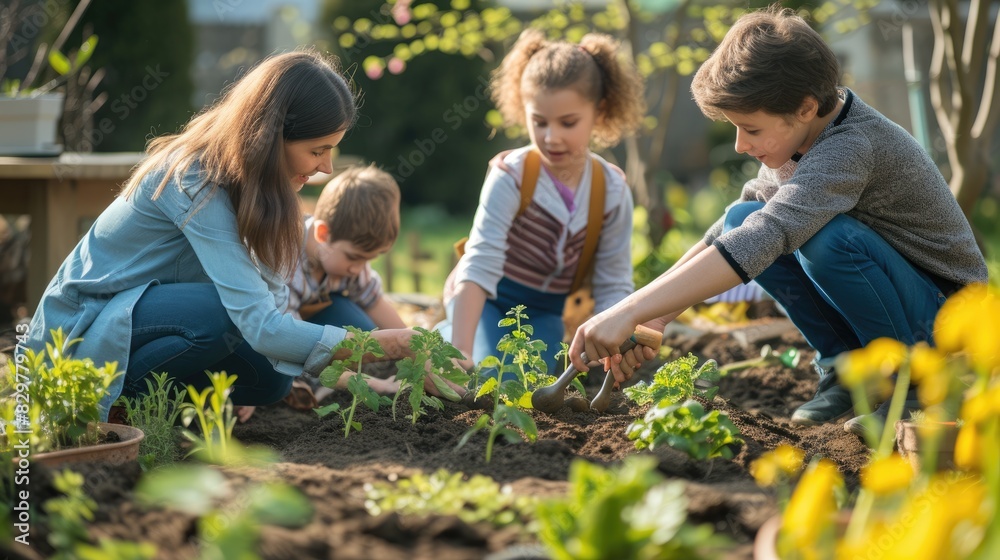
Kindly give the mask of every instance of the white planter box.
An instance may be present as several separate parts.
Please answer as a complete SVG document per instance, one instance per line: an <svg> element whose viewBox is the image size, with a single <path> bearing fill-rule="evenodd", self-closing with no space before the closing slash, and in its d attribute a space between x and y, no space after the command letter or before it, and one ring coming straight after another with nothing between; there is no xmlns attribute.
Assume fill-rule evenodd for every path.
<svg viewBox="0 0 1000 560"><path fill-rule="evenodd" d="M33 97L0 97L0 155L13 156L53 156L62 153L62 146L56 143L56 129L62 110L64 93L52 93Z"/></svg>

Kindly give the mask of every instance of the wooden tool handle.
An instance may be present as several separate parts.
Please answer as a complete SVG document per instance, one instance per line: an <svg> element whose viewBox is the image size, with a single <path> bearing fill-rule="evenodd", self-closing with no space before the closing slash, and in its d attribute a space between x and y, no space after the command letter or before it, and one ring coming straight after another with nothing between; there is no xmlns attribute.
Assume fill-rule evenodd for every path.
<svg viewBox="0 0 1000 560"><path fill-rule="evenodd" d="M637 326L630 340L634 344L628 348L622 349L623 352L637 345L642 345L657 349L662 345L662 333L642 325L637 325Z"/></svg>

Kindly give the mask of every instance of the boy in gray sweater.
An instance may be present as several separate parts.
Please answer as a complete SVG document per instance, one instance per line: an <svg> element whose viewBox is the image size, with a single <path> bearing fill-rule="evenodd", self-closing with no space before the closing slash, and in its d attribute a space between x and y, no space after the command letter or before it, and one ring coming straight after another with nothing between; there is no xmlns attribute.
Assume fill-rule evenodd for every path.
<svg viewBox="0 0 1000 560"><path fill-rule="evenodd" d="M908 345L931 340L934 317L948 295L967 284L987 281L987 267L968 223L936 165L910 134L869 106L848 89L838 87L840 69L836 56L808 24L789 10L771 8L743 15L696 74L691 90L701 110L711 118L731 122L737 129L736 151L756 157L762 164L759 175L744 186L741 196L695 246L658 279L580 327L569 350L579 368L581 351L596 357L617 356L617 346L641 322L660 329L689 306L752 279L780 303L816 353L821 378L816 396L793 413L792 422L808 426L849 416L854 408L848 391L839 385L829 366L839 353L863 347L878 337L890 337ZM845 423L846 430L861 434L864 429L859 416ZM621 382L625 377L622 368L614 359L611 368ZM886 418L888 402L873 412L877 420Z"/></svg>

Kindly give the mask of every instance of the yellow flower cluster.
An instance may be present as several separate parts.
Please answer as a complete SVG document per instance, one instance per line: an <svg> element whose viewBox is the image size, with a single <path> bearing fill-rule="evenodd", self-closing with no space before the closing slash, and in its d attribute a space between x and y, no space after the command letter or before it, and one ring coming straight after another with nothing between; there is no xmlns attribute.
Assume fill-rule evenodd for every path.
<svg viewBox="0 0 1000 560"><path fill-rule="evenodd" d="M804 457L803 451L786 444L782 444L772 451L764 454L750 465L750 472L760 486L766 487L775 486L780 476L791 478L802 469Z"/></svg>
<svg viewBox="0 0 1000 560"><path fill-rule="evenodd" d="M843 356L837 365L843 383L851 388L856 398L890 382L896 373L900 382L915 382L929 425L937 421L958 419L961 425L955 445L954 460L959 471L935 472L929 466L917 474L906 460L894 452L885 432L871 463L861 471L862 488L845 531L834 529L835 495L844 485L834 464L824 460L814 462L800 480L784 512L778 545L783 558L832 559L878 558L882 560L984 560L1000 554L1000 342L1000 296L994 288L973 285L952 296L942 308L935 323L934 338L937 348L922 343L909 348L897 341L882 338ZM802 452L789 447L764 455L751 466L751 472L760 485L770 486L784 474L791 476L801 464ZM941 428L920 431L922 441ZM906 392L897 389L894 399Z"/></svg>

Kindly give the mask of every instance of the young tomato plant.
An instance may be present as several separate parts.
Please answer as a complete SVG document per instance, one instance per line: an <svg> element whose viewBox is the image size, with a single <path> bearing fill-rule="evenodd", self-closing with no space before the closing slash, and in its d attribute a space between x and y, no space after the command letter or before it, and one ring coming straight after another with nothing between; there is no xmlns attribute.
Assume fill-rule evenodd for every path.
<svg viewBox="0 0 1000 560"><path fill-rule="evenodd" d="M707 360L701 367L697 367L698 358L689 353L686 357L682 357L664 364L655 373L651 383L640 381L634 385L623 390L625 396L639 405L659 403L673 404L687 399L694 395L700 396L706 400L712 400L718 389L714 384L720 380L718 365L714 360ZM708 387L703 389L698 386Z"/></svg>
<svg viewBox="0 0 1000 560"><path fill-rule="evenodd" d="M353 336L343 339L334 350L345 349L350 350L350 356L344 360L335 360L321 372L320 381L327 387L335 387L341 376L353 366L358 372L362 371L363 357L367 354L377 357L384 356L384 351L370 333L348 325L347 329ZM366 382L363 374L359 373L349 378L347 385L353 399L347 410L342 410L338 402L314 410L321 418L333 412L339 412L345 424L345 439L349 436L351 430L362 431L361 423L353 419L359 401L377 413L380 406L390 404L389 398L376 393Z"/></svg>
<svg viewBox="0 0 1000 560"><path fill-rule="evenodd" d="M456 447L458 449L464 446L475 433L488 428L487 443L485 457L487 464L491 461L494 442L498 436L502 436L510 443L525 441L532 443L537 440L537 428L532 418L529 414L514 407L503 404L496 404L492 416L483 413L475 423L464 433ZM495 378L491 378L483 387L495 381ZM520 430L516 431L512 427Z"/></svg>
<svg viewBox="0 0 1000 560"><path fill-rule="evenodd" d="M541 354L548 348L544 341L531 339L533 327L524 321L530 317L524 313L525 305L517 305L506 313L506 317L499 322L499 327L513 327L511 331L503 336L496 347L502 357L488 356L479 363L479 371L490 371L489 376L501 380L506 373L513 373L517 379L504 381L497 387L500 397L506 404L523 408L531 408L530 399L531 393L535 388L553 383L556 377L547 374L547 366ZM579 385L581 392L583 387Z"/></svg>
<svg viewBox="0 0 1000 560"><path fill-rule="evenodd" d="M643 419L636 420L627 429L628 438L635 441L636 449L654 449L663 443L686 453L693 458L701 460L719 457L730 459L734 456L730 445L744 443L739 436L739 431L726 414L717 410L706 413L703 406L695 400L688 400L679 404L672 404L667 400L663 400L648 411Z"/></svg>
<svg viewBox="0 0 1000 560"><path fill-rule="evenodd" d="M415 424L421 415L426 414L425 406L443 410L444 406L439 398L426 394L425 388L428 382L447 399L454 402L460 401L461 397L444 381L446 380L461 386L468 382L469 376L455 365L455 360L463 359L462 353L445 340L439 332L416 327L417 334L410 339L410 346L414 356L397 361L398 372L396 377L400 384L392 402L393 418L396 418L396 405L400 396L409 390L408 400L411 407L411 420Z"/></svg>

